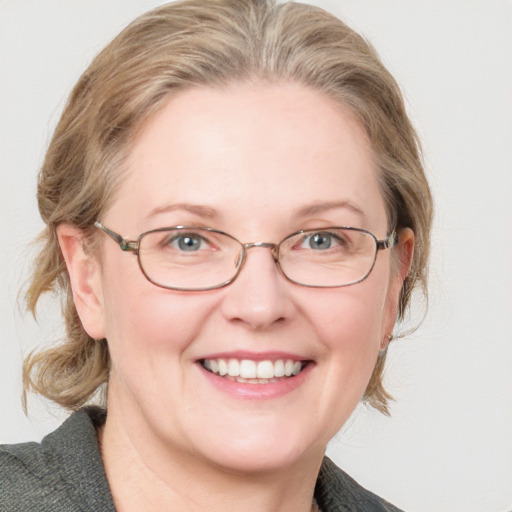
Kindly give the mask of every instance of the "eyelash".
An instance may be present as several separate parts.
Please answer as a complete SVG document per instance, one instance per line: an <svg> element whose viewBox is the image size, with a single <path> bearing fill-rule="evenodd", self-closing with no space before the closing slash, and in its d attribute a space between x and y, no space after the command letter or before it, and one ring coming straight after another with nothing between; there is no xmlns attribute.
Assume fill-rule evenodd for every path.
<svg viewBox="0 0 512 512"><path fill-rule="evenodd" d="M325 249L329 249L333 248L333 242L335 247L341 246L343 245L347 245L348 241L341 238L335 234L330 231L318 231L309 234L303 237L302 240L301 246L309 241L309 244L315 236L322 235L325 237L325 235L329 235L329 246ZM311 246L307 248L314 249Z"/></svg>

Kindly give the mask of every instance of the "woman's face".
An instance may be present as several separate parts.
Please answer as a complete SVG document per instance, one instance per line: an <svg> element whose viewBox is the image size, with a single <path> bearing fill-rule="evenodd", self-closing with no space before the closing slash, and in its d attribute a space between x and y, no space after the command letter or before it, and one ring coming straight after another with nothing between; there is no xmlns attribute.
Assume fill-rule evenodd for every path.
<svg viewBox="0 0 512 512"><path fill-rule="evenodd" d="M107 338L112 360L109 389L109 410L122 416L134 443L143 443L146 449L178 453L240 472L283 467L311 457L321 457L330 438L338 431L360 400L370 378L378 353L394 322L401 278L391 272L390 251L380 251L373 271L364 282L344 288L307 288L287 281L276 267L269 248L249 249L247 260L238 278L228 287L208 291L180 292L156 287L143 276L133 255L124 252L105 235L101 250L101 267L97 285L101 313L83 323L92 335ZM179 93L144 126L132 148L118 196L101 222L131 240L142 232L160 227L181 225L217 228L244 242L277 242L297 230L333 226L351 226L368 229L381 239L387 235L387 219L369 146L363 131L352 115L322 94L294 84L271 85L235 85L222 89L199 88ZM201 361L222 359L260 361L288 360L309 362L299 375L266 384L243 383L208 372Z"/></svg>

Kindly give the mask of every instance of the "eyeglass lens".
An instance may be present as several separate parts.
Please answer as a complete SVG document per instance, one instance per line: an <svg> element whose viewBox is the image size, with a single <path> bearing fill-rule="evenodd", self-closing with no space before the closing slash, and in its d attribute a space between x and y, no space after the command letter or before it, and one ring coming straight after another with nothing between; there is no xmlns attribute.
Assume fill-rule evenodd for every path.
<svg viewBox="0 0 512 512"><path fill-rule="evenodd" d="M141 268L148 279L159 286L175 289L190 290L201 290L223 286L234 279L238 273L246 252L244 244L227 234L209 229L172 228L147 232L140 237L138 255ZM375 261L377 247L375 238L371 233L353 228L330 228L325 230L305 231L287 237L278 245L275 253L283 274L290 280L302 285L318 287L338 287L355 283L365 278L371 270Z"/></svg>

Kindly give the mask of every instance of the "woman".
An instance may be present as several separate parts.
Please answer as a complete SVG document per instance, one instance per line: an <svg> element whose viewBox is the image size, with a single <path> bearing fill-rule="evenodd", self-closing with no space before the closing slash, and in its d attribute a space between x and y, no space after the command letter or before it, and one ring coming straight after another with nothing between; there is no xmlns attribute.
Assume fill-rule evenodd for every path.
<svg viewBox="0 0 512 512"><path fill-rule="evenodd" d="M327 444L362 399L386 413L388 396L381 383L385 357L396 320L402 319L414 288L425 286L432 202L422 168L416 135L407 117L398 87L365 41L335 17L309 6L258 0L192 0L166 5L138 18L99 55L77 83L52 140L40 176L38 195L41 214L47 225L27 301L33 312L42 293L57 287L65 298L66 344L30 356L25 365L26 387L78 413L41 443L1 448L5 510L245 510L272 511L397 510L359 485L323 456ZM105 409L81 407L106 390Z"/></svg>

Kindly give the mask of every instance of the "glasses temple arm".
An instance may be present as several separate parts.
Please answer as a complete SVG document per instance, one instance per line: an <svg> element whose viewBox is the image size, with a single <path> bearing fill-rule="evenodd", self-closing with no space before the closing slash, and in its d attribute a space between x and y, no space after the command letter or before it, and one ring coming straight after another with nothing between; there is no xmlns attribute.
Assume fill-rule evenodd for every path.
<svg viewBox="0 0 512 512"><path fill-rule="evenodd" d="M377 241L377 250L383 250L392 248L398 244L399 237L395 230L391 234L386 237L386 239Z"/></svg>
<svg viewBox="0 0 512 512"><path fill-rule="evenodd" d="M129 241L124 238L118 234L106 227L98 221L93 224L99 229L100 229L113 239L120 247L124 251L132 251L136 252L138 249L138 242Z"/></svg>

